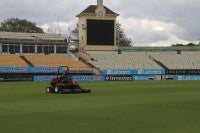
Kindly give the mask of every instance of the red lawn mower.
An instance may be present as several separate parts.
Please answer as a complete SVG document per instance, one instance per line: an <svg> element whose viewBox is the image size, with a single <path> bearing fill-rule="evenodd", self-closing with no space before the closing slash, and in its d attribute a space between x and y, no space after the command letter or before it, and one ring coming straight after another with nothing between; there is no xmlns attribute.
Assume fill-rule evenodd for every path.
<svg viewBox="0 0 200 133"><path fill-rule="evenodd" d="M60 69L62 68L66 68L65 73L67 73L69 75L69 67L65 66L61 66L63 67L59 67L57 74L57 77L53 79L52 79L50 84L51 86L46 88L46 92L49 93L66 94L84 93L89 93L92 91L89 89L82 89L76 81L74 80L69 76L68 77L69 78L65 78L61 76L59 76L60 74Z"/></svg>

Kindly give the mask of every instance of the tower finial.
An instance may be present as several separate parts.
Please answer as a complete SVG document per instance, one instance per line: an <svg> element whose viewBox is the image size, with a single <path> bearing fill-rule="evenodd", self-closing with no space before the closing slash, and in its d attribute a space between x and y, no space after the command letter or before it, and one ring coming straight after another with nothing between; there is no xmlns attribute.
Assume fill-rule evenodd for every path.
<svg viewBox="0 0 200 133"><path fill-rule="evenodd" d="M97 5L99 6L103 6L103 0L97 0Z"/></svg>

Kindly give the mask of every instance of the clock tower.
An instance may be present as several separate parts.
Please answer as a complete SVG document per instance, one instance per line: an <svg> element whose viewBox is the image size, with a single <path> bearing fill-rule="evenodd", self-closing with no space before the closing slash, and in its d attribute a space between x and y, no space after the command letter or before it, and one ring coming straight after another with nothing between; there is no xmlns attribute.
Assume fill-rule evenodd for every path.
<svg viewBox="0 0 200 133"><path fill-rule="evenodd" d="M116 49L116 18L120 15L116 13L111 10L105 6L103 4L103 0L97 0L97 5L91 5L89 6L83 11L79 14L77 16L79 19L79 49L83 51L111 51Z"/></svg>

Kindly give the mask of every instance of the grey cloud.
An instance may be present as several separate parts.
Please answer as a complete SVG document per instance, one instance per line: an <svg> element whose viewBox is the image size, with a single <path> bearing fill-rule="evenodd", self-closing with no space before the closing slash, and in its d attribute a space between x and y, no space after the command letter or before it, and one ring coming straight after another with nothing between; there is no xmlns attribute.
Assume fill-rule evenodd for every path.
<svg viewBox="0 0 200 133"><path fill-rule="evenodd" d="M200 14L199 16L200 8L200 0L104 0L105 5L120 14L122 17L127 18L131 17L139 19L145 19L164 22L169 23L173 23L184 29L184 33L175 33L179 38L190 41L197 41L200 37ZM40 25L57 21L61 21L70 22L71 20L75 20L75 16L90 4L96 4L96 0L58 0L60 1L52 0L16 0L1 0L0 7L0 22L7 18L14 17L25 18L36 22ZM163 33L151 33L151 31L146 31L147 39L156 41L160 40L164 40L168 37ZM140 34L135 34L134 35L139 38Z"/></svg>
<svg viewBox="0 0 200 133"><path fill-rule="evenodd" d="M172 22L185 29L185 33L181 34L177 34L178 37L191 41L200 39L200 24L199 26L200 20L200 14L199 16L200 8L200 1L198 0L139 0L141 1L135 0L117 0L120 1L125 4L119 4L114 6L119 12L122 16L127 17L127 18L131 16L137 18L153 20L161 21L166 22Z"/></svg>

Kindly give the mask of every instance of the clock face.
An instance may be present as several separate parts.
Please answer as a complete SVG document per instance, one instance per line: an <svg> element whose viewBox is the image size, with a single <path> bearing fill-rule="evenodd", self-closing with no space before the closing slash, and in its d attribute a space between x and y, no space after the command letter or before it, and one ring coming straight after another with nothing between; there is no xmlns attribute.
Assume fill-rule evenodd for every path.
<svg viewBox="0 0 200 133"><path fill-rule="evenodd" d="M99 11L98 14L99 17L102 17L103 16L103 12L101 11Z"/></svg>

